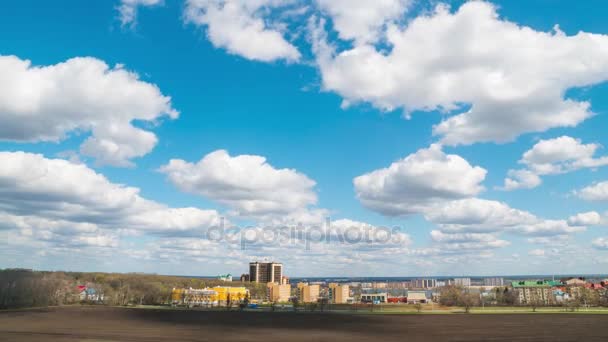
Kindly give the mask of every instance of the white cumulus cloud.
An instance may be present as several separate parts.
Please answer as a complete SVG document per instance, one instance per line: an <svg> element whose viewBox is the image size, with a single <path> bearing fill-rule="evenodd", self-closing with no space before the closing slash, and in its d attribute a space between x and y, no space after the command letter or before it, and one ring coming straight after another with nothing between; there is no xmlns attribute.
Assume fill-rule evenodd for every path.
<svg viewBox="0 0 608 342"><path fill-rule="evenodd" d="M148 7L160 5L164 4L164 0L121 0L120 4L117 8L119 15L119 19L122 26L135 25L137 18L137 12L139 7Z"/></svg>
<svg viewBox="0 0 608 342"><path fill-rule="evenodd" d="M568 219L568 223L573 225L586 226L591 226L600 224L602 222L602 218L600 214L594 211L589 212L581 213L576 215L572 216Z"/></svg>
<svg viewBox="0 0 608 342"><path fill-rule="evenodd" d="M451 250L485 250L489 249L502 248L510 245L509 241L499 239L495 234L479 233L447 233L437 230L433 230L431 233L431 237L434 242L438 243L441 248L445 248Z"/></svg>
<svg viewBox="0 0 608 342"><path fill-rule="evenodd" d="M468 144L479 142L507 142L526 132L540 132L557 127L574 127L591 116L590 103L563 97L567 89L599 84L608 79L608 36L582 32L569 37L557 28L552 32L542 32L501 19L494 5L481 1L469 1L454 12L444 5L439 5L433 14L419 16L404 25L391 23L386 30L387 49L380 49L372 44L360 44L340 52L328 38L321 25L313 25L312 40L324 90L337 92L344 98L345 104L367 102L382 110L403 109L407 112L439 110L451 114L433 128L434 134L440 137L442 143L451 145Z"/></svg>
<svg viewBox="0 0 608 342"><path fill-rule="evenodd" d="M592 241L592 244L594 248L602 250L608 250L608 238L600 237L601 238L597 238Z"/></svg>
<svg viewBox="0 0 608 342"><path fill-rule="evenodd" d="M422 149L392 164L387 168L381 169L356 177L353 181L358 198L365 207L387 215L404 215L422 212L435 202L475 196L485 188L481 185L486 175L486 170L478 166L473 166L460 156L444 153L440 145L433 145L426 149Z"/></svg>
<svg viewBox="0 0 608 342"><path fill-rule="evenodd" d="M185 21L195 25L206 27L207 35L212 44L217 47L226 49L230 53L242 56L248 59L268 62L282 59L288 61L296 61L300 59L300 53L296 47L287 41L278 25L269 25L270 18L265 18L264 14L271 9L289 4L293 2L289 0L187 0L184 15Z"/></svg>
<svg viewBox="0 0 608 342"><path fill-rule="evenodd" d="M47 159L41 155L21 152L0 152L0 202L0 213L11 219L3 220L5 224L10 221L12 227L26 230L47 231L52 234L67 235L74 233L97 233L102 229L113 232L128 229L164 235L202 234L207 227L220 225L220 216L215 210L203 210L195 208L171 208L165 205L142 197L139 189L110 182L107 178L82 164L76 164L60 159Z"/></svg>
<svg viewBox="0 0 608 342"><path fill-rule="evenodd" d="M246 216L285 215L305 211L308 206L316 204L317 196L314 190L316 183L305 175L293 169L277 169L268 163L264 157L255 155L248 155L230 156L226 150L219 150L208 154L195 164L179 159L174 159L160 168L160 172L166 174L169 180L182 191L197 194L218 202L229 207L239 215Z"/></svg>
<svg viewBox="0 0 608 342"><path fill-rule="evenodd" d="M165 116L175 120L179 113L172 107L170 97L163 95L157 86L140 80L137 74L125 70L122 66L110 67L102 61L91 57L74 58L58 64L46 66L33 66L30 61L21 59L15 56L0 56L0 140L20 142L41 142L48 141L57 142L66 138L69 133L84 132L91 132L91 136L81 145L81 153L96 158L98 163L119 166L133 166L131 159L142 156L150 152L156 144L158 140L154 133L132 125L133 120L154 122Z"/></svg>
<svg viewBox="0 0 608 342"><path fill-rule="evenodd" d="M334 29L339 33L339 37L344 40L355 40L363 43L376 41L382 30L384 25L401 17L405 12L412 1L410 0L378 0L374 1L364 0L316 0L319 7L323 12L328 14L332 19Z"/></svg>
<svg viewBox="0 0 608 342"><path fill-rule="evenodd" d="M587 227L579 225L571 225L567 220L551 220L540 218L529 212L513 208L502 202L473 198L438 203L434 206L427 209L424 213L425 218L430 222L437 224L442 232L449 233L510 233L527 236L551 236L571 234L585 231Z"/></svg>
<svg viewBox="0 0 608 342"><path fill-rule="evenodd" d="M588 201L608 201L608 181L604 181L593 184L575 192L576 195L581 198Z"/></svg>
<svg viewBox="0 0 608 342"><path fill-rule="evenodd" d="M533 188L541 184L541 180L539 176L546 175L562 174L585 168L596 168L602 166L608 165L608 156L599 157L595 157L596 152L602 146L593 143L587 144L583 144L580 139L576 139L568 136L562 136L554 139L542 140L537 143L529 150L524 153L519 163L525 165L527 169L515 170L509 170L509 177L505 179L504 190L511 190L525 188Z"/></svg>
<svg viewBox="0 0 608 342"><path fill-rule="evenodd" d="M527 253L531 256L544 256L545 254L545 250L541 249L534 249L532 250L531 250Z"/></svg>

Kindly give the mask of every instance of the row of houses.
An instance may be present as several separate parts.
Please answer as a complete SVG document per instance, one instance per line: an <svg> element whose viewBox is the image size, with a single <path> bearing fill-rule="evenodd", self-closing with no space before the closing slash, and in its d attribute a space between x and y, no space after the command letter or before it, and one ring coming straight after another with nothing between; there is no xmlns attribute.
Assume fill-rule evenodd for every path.
<svg viewBox="0 0 608 342"><path fill-rule="evenodd" d="M448 286L458 286L469 287L473 286L478 287L501 287L505 285L505 279L502 277L491 277L476 279L468 277L462 277L458 278L439 279L435 278L421 278L404 281L382 282L352 282L348 284L352 287L359 287L363 289L401 289L422 290L433 289Z"/></svg>
<svg viewBox="0 0 608 342"><path fill-rule="evenodd" d="M336 304L344 304L353 302L352 301L350 286L345 284L331 283L326 287L319 284L300 282L293 292L289 283L285 284L269 283L267 285L267 297L270 302L284 302L293 301L295 297L300 303L314 303L325 300L329 303Z"/></svg>
<svg viewBox="0 0 608 342"><path fill-rule="evenodd" d="M515 281L511 283L512 289L517 292L519 305L551 305L564 303L570 300L579 298L585 289L599 291L608 291L608 279L597 282L589 282L582 278L570 278L561 280L529 280Z"/></svg>

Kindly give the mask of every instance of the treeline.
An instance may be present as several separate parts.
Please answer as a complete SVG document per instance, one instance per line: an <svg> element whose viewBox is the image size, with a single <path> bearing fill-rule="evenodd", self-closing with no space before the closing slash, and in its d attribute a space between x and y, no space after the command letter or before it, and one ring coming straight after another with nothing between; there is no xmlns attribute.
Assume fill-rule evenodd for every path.
<svg viewBox="0 0 608 342"><path fill-rule="evenodd" d="M233 282L224 282L220 280L143 274L95 273L69 272L53 272L12 269L0 270L0 309L39 307L72 304L83 302L90 303L101 303L109 305L162 305L169 304L172 288L200 288L218 286L244 286L248 288L252 299L265 298L266 290L264 284ZM93 295L82 295L78 286L85 286Z"/></svg>

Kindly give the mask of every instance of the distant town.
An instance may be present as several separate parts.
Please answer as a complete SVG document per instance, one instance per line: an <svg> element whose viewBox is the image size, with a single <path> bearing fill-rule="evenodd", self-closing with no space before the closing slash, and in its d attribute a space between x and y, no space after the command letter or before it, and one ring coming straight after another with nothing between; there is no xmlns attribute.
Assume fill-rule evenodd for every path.
<svg viewBox="0 0 608 342"><path fill-rule="evenodd" d="M388 304L438 304L448 306L460 306L464 307L501 305L537 307L542 306L566 306L574 309L584 307L608 305L608 276L595 278L571 277L544 279L511 279L500 277L472 278L468 277L446 278L421 278L404 281L324 281L320 280L308 281L301 279L292 281L284 274L282 262L250 262L249 272L242 274L238 280L233 278L231 274L221 275L216 278L225 283L253 283L262 284L267 288L264 296L252 297L245 286L218 286L203 289L183 288L173 288L170 302L174 306L201 307L212 307L238 305L255 308L262 304L280 305L281 309L296 309L301 305L309 308L318 309L331 304L375 305Z"/></svg>
<svg viewBox="0 0 608 342"><path fill-rule="evenodd" d="M100 273L35 271L23 269L12 269L0 270L0 309L6 309L81 304L115 306L160 306L191 309L314 311L372 311L376 310L402 312L413 311L423 312L434 311L468 312L473 308L527 308L534 311L542 307L545 311L551 308L571 312L581 309L601 311L608 306L608 275L531 277L514 276L502 277L453 277L389 278L382 280L378 278L290 278L285 273L282 262L253 261L249 263L248 271L237 278L228 273L211 278L176 276L136 273Z"/></svg>

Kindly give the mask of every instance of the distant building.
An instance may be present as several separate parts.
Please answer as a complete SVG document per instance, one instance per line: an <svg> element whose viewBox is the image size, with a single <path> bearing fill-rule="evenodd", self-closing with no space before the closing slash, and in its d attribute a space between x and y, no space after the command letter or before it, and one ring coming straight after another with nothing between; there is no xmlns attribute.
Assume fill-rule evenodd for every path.
<svg viewBox="0 0 608 342"><path fill-rule="evenodd" d="M218 276L218 280L224 281L227 282L232 282L232 275L230 274L226 274L224 275L220 275Z"/></svg>
<svg viewBox="0 0 608 342"><path fill-rule="evenodd" d="M425 291L408 291L407 298L407 303L409 304L413 304L426 303L429 301L428 299Z"/></svg>
<svg viewBox="0 0 608 342"><path fill-rule="evenodd" d="M340 304L347 303L350 296L350 289L348 285L333 283L329 283L329 299L331 303Z"/></svg>
<svg viewBox="0 0 608 342"><path fill-rule="evenodd" d="M489 278L484 278L483 280L483 284L484 286L493 287L500 287L504 286L504 278L500 277L493 277Z"/></svg>
<svg viewBox="0 0 608 342"><path fill-rule="evenodd" d="M372 288L377 289L384 289L388 287L388 283L384 282L376 282L372 283Z"/></svg>
<svg viewBox="0 0 608 342"><path fill-rule="evenodd" d="M568 279L564 281L565 285L570 286L583 286L587 283L586 282L584 278L568 278Z"/></svg>
<svg viewBox="0 0 608 342"><path fill-rule="evenodd" d="M267 292L269 301L274 302L288 302L291 296L291 284L278 284L270 282L271 283L267 283Z"/></svg>
<svg viewBox="0 0 608 342"><path fill-rule="evenodd" d="M535 304L548 305L554 302L553 288L563 285L558 281L517 281L512 283L513 289L517 291L519 303L523 305Z"/></svg>
<svg viewBox="0 0 608 342"><path fill-rule="evenodd" d="M318 301L320 290L320 285L317 284L299 283L297 285L297 295L299 300L304 303L313 303Z"/></svg>
<svg viewBox="0 0 608 342"><path fill-rule="evenodd" d="M270 263L250 262L249 282L266 283L270 282L280 284L283 274L283 266L281 263L269 262Z"/></svg>
<svg viewBox="0 0 608 342"><path fill-rule="evenodd" d="M387 288L392 289L404 289L409 287L410 286L410 282L390 282L387 284Z"/></svg>
<svg viewBox="0 0 608 342"><path fill-rule="evenodd" d="M455 286L470 287L471 285L471 278L455 278L454 280L454 284Z"/></svg>
<svg viewBox="0 0 608 342"><path fill-rule="evenodd" d="M422 289L433 288L437 287L437 280L435 279L416 279L411 281L411 288L418 289Z"/></svg>
<svg viewBox="0 0 608 342"><path fill-rule="evenodd" d="M361 296L361 302L364 303L372 303L376 304L381 303L386 303L388 297L387 293L383 292L380 292L376 293L362 293Z"/></svg>
<svg viewBox="0 0 608 342"><path fill-rule="evenodd" d="M251 281L249 279L249 274L242 274L240 278L240 281L243 282L247 282Z"/></svg>
<svg viewBox="0 0 608 342"><path fill-rule="evenodd" d="M87 295L86 290L87 289L85 285L79 285L78 287L77 285L77 290L80 302L81 301L83 301L87 299Z"/></svg>
<svg viewBox="0 0 608 342"><path fill-rule="evenodd" d="M290 279L288 277L284 276L282 276L281 279L281 284L290 284Z"/></svg>
<svg viewBox="0 0 608 342"><path fill-rule="evenodd" d="M244 287L235 287L217 286L212 288L197 289L189 288L175 288L172 290L171 299L172 305L184 305L189 307L202 306L211 306L226 305L229 303L232 305L243 301L249 294L248 290Z"/></svg>

